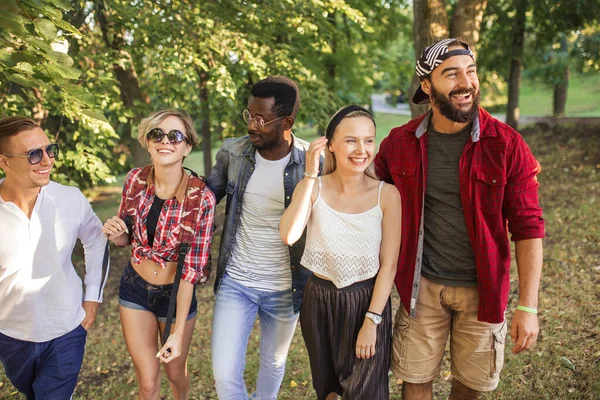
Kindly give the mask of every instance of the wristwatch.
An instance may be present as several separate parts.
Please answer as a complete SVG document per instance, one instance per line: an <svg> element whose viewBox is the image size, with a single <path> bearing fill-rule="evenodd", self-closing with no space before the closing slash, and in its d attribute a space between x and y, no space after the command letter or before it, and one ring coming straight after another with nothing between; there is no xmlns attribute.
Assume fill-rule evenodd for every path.
<svg viewBox="0 0 600 400"><path fill-rule="evenodd" d="M378 314L368 311L367 313L366 311L365 317L371 319L375 325L377 325L381 324L382 320L382 316Z"/></svg>

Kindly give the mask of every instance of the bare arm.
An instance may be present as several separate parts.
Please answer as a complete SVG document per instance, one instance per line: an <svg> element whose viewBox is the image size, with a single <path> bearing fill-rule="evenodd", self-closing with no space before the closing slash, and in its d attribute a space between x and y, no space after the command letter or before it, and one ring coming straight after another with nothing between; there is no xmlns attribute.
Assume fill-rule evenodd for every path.
<svg viewBox="0 0 600 400"><path fill-rule="evenodd" d="M519 278L519 305L537 310L539 289L543 262L543 248L542 239L529 239L515 242L516 259ZM516 309L511 325L511 334L512 340L515 345L512 351L515 355L528 349L536 343L539 331L537 315Z"/></svg>
<svg viewBox="0 0 600 400"><path fill-rule="evenodd" d="M181 279L179 289L177 294L177 298L175 314L175 325L173 330L167 340L158 353L157 356L162 362L168 363L179 357L181 354L183 346L183 336L192 300L194 285L187 281Z"/></svg>
<svg viewBox="0 0 600 400"><path fill-rule="evenodd" d="M312 207L312 195L316 179L305 177L297 185L294 191L291 203L281 217L279 230L282 241L288 245L292 245L301 237L310 216ZM306 171L311 174L318 175L320 156L327 142L327 138L321 137L311 143L306 155Z"/></svg>
<svg viewBox="0 0 600 400"><path fill-rule="evenodd" d="M383 211L382 232L382 240L380 248L380 266L370 304L369 311L381 315L385 307L390 295L393 286L396 273L401 241L401 199L398 191L394 186L386 184L382 189L382 193L381 206ZM366 359L375 355L376 332L376 326L371 319L365 318L364 322L357 339L356 350L357 357L364 358L360 355L362 349L366 349Z"/></svg>

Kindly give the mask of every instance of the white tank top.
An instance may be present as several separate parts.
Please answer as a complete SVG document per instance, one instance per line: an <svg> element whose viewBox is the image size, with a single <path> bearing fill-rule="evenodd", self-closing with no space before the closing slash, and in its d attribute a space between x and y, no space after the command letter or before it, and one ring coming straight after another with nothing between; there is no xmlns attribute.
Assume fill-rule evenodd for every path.
<svg viewBox="0 0 600 400"><path fill-rule="evenodd" d="M379 257L382 234L382 222L383 214L380 205L381 188L384 182L380 182L377 205L367 211L356 214L348 214L337 211L328 206L321 196L322 187L321 178L319 177L319 193L312 207L311 215L307 224L307 236L305 248L301 262L304 267L332 281L337 288L342 288L361 281L374 277L379 269Z"/></svg>

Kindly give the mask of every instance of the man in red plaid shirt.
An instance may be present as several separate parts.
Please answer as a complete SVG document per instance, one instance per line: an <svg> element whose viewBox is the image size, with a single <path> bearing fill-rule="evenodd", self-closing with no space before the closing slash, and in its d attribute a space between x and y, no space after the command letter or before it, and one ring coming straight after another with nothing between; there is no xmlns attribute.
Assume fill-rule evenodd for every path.
<svg viewBox="0 0 600 400"><path fill-rule="evenodd" d="M422 82L413 99L416 104L431 103L431 111L392 131L381 144L375 163L377 176L399 188L402 200L402 245L395 282L403 305L397 313L394 334L392 369L396 377L403 380L403 399L432 399L432 380L438 375L449 333L453 378L450 399L474 399L483 391L492 391L497 387L504 357L504 345L507 328L505 318L509 290L510 248L507 228L515 244L519 281L519 301L513 317L510 331L515 355L535 345L538 333L537 306L543 254L544 222L538 200L538 184L536 178L540 166L517 131L494 118L479 106L479 84L474 56L468 45L458 39L445 39L427 47L417 62L416 72Z"/></svg>

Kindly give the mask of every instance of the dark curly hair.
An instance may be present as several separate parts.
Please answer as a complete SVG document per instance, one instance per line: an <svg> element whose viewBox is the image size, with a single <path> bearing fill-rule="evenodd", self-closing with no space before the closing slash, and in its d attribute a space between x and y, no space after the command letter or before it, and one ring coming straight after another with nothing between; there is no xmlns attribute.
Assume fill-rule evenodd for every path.
<svg viewBox="0 0 600 400"><path fill-rule="evenodd" d="M295 117L298 111L300 104L300 98L298 86L293 80L285 76L270 76L254 84L251 90L251 95L260 98L269 98L273 97L275 101L272 111L279 117L290 116Z"/></svg>

